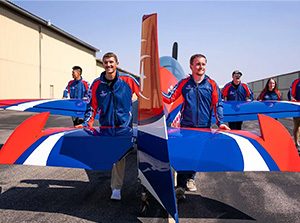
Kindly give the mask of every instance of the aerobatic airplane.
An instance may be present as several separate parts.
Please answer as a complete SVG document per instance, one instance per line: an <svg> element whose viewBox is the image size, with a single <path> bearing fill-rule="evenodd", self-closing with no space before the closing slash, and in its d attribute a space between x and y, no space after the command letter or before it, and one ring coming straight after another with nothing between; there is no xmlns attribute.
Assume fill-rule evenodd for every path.
<svg viewBox="0 0 300 223"><path fill-rule="evenodd" d="M246 131L230 130L225 131L210 129L169 127L175 126L182 103L181 97L171 105L164 104L162 100L162 94L167 94L180 78L185 77L178 62L173 57L163 57L159 60L158 49L157 14L143 16L142 28L140 70L140 91L141 95L138 100L138 128L137 139L138 173L142 184L157 200L174 219L178 223L178 215L172 170L181 171L186 170L200 172L223 171L300 171L300 159L290 134L280 123L271 117L279 118L300 116L299 104L283 102L259 102L225 103L224 108L224 121L259 120L261 134L257 135ZM133 131L128 128L87 128L83 129L67 128L59 128L43 129L50 113L62 115L83 117L86 107L86 102L79 100L44 100L40 99L32 100L0 100L1 109L37 112L43 112L29 118L17 127L0 150L0 164L13 164L66 167L80 168L96 170L111 170L112 165L128 153L133 144Z"/></svg>

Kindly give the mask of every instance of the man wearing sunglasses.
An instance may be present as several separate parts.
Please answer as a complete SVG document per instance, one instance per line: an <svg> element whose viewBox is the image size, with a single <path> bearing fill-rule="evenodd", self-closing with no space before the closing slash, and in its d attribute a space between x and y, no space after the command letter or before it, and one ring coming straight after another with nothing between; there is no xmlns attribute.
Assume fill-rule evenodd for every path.
<svg viewBox="0 0 300 223"><path fill-rule="evenodd" d="M234 70L232 74L232 81L226 84L223 89L222 92L222 96L225 101L249 101L253 100L253 94L251 90L247 84L246 83L242 83L241 80L242 72L238 70ZM242 121L238 122L228 122L230 129L241 130L242 128Z"/></svg>

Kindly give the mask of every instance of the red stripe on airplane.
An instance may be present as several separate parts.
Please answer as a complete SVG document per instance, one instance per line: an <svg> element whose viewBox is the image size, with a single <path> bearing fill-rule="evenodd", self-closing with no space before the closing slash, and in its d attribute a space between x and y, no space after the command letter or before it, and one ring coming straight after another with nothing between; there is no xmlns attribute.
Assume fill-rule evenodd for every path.
<svg viewBox="0 0 300 223"><path fill-rule="evenodd" d="M19 157L35 142L43 135L42 129L43 129L46 123L50 113L49 112L45 112L32 116L21 123L14 131L10 136L0 151L0 164L14 164Z"/></svg>

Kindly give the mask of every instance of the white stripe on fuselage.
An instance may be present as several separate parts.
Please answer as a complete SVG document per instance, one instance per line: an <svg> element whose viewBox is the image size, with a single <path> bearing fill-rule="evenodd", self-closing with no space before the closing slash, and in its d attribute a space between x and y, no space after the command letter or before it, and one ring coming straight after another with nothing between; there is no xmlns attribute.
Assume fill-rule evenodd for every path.
<svg viewBox="0 0 300 223"><path fill-rule="evenodd" d="M49 155L55 145L58 141L65 133L66 132L61 132L50 136L41 143L30 155L25 161L23 164L26 165L33 165L46 166Z"/></svg>
<svg viewBox="0 0 300 223"><path fill-rule="evenodd" d="M40 100L29 102L22 103L18 105L15 105L7 107L6 110L23 111L24 111L29 108L33 108L31 107L44 103L52 101L57 101L62 99L48 99L46 100Z"/></svg>
<svg viewBox="0 0 300 223"><path fill-rule="evenodd" d="M161 118L153 123L148 124L144 125L138 125L138 131L141 131L164 139L168 139L166 124L166 119L164 114Z"/></svg>
<svg viewBox="0 0 300 223"><path fill-rule="evenodd" d="M230 137L234 139L237 143L239 147L243 157L244 163L244 171L269 171L269 168L260 154L257 150L248 139L244 138L244 137L229 133L225 132L219 132Z"/></svg>
<svg viewBox="0 0 300 223"><path fill-rule="evenodd" d="M300 106L300 102L288 101L280 101L280 103L284 103L291 104L295 105Z"/></svg>

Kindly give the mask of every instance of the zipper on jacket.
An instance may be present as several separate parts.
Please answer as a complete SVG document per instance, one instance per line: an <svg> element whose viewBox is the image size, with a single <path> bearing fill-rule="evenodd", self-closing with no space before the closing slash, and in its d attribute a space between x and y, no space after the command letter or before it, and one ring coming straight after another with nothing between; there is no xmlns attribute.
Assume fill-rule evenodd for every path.
<svg viewBox="0 0 300 223"><path fill-rule="evenodd" d="M116 108L115 95L113 89L111 91L112 95L113 105L113 120L114 118L113 123L114 127L118 125L116 125L117 117L116 112Z"/></svg>
<svg viewBox="0 0 300 223"><path fill-rule="evenodd" d="M199 84L196 84L196 89L197 103L197 108L196 109L197 113L196 111L197 119L197 123L196 124L198 128L199 126L199 96L200 98L199 89Z"/></svg>

